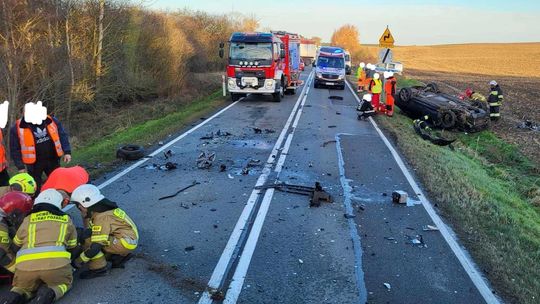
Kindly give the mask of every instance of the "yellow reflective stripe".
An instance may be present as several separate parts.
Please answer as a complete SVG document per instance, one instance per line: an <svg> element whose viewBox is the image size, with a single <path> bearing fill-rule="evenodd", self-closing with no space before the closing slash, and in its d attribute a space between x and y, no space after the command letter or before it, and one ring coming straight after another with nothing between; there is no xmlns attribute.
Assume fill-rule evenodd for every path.
<svg viewBox="0 0 540 304"><path fill-rule="evenodd" d="M28 235L28 244L27 248L34 248L35 244L36 230L36 225L34 224L29 224Z"/></svg>
<svg viewBox="0 0 540 304"><path fill-rule="evenodd" d="M4 236L8 236L8 232L4 231L0 231L0 237Z"/></svg>
<svg viewBox="0 0 540 304"><path fill-rule="evenodd" d="M491 93L489 94L494 95L498 95L498 92L496 91L491 91Z"/></svg>
<svg viewBox="0 0 540 304"><path fill-rule="evenodd" d="M60 216L52 214L46 211L45 211L40 212L31 214L30 222L33 223L37 222L50 221L54 221L66 223L69 221L69 216L67 215Z"/></svg>
<svg viewBox="0 0 540 304"><path fill-rule="evenodd" d="M122 209L118 208L113 211L113 213L114 215L121 219L125 221L130 225L133 230L135 234L137 239L139 238L138 230L135 224L126 214Z"/></svg>
<svg viewBox="0 0 540 304"><path fill-rule="evenodd" d="M62 295L66 293L68 289L68 286L66 284L62 284L57 286L60 290L62 294Z"/></svg>
<svg viewBox="0 0 540 304"><path fill-rule="evenodd" d="M131 244L127 242L123 237L122 239L120 239L121 244L127 249L132 250L136 249L137 245L138 244Z"/></svg>
<svg viewBox="0 0 540 304"><path fill-rule="evenodd" d="M89 259L92 260L96 260L101 258L104 257L104 253L100 251L97 255Z"/></svg>
<svg viewBox="0 0 540 304"><path fill-rule="evenodd" d="M84 252L82 253L81 253L79 257L82 261L86 263L86 262L90 261L90 258L87 257Z"/></svg>
<svg viewBox="0 0 540 304"><path fill-rule="evenodd" d="M23 243L24 242L17 237L19 236L15 236L13 239L13 241L16 245L21 246Z"/></svg>
<svg viewBox="0 0 540 304"><path fill-rule="evenodd" d="M130 225L133 230L135 234L137 239L139 238L138 230L134 222L128 217L124 218L124 220Z"/></svg>
<svg viewBox="0 0 540 304"><path fill-rule="evenodd" d="M58 239L56 243L57 246L61 246L65 243L64 242L66 236L67 224L63 223L60 227L60 231Z"/></svg>
<svg viewBox="0 0 540 304"><path fill-rule="evenodd" d="M91 241L99 241L108 240L109 236L109 235L102 234L100 235L92 235L91 237Z"/></svg>
<svg viewBox="0 0 540 304"><path fill-rule="evenodd" d="M78 242L77 239L71 239L73 240L69 240L66 242L67 246L71 248L71 247L75 247L76 246Z"/></svg>
<svg viewBox="0 0 540 304"><path fill-rule="evenodd" d="M36 260L43 259L62 258L69 259L71 258L71 254L69 252L65 251L57 251L53 252L45 252L41 253L27 254L19 256L17 256L16 260L16 264L18 264L22 262Z"/></svg>

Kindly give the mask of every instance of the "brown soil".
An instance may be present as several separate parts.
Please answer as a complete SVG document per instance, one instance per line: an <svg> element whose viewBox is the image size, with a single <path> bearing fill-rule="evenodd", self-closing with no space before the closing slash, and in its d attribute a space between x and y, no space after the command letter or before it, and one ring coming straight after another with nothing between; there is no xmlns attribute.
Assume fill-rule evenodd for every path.
<svg viewBox="0 0 540 304"><path fill-rule="evenodd" d="M518 146L522 152L538 165L540 162L540 131L534 131L516 128L523 120L531 120L540 124L540 77L527 77L501 76L493 77L489 75L462 73L456 73L407 69L405 76L414 78L426 83L431 82L438 83L441 91L453 94L457 94L469 87L478 92L487 96L489 93L489 87L488 82L494 78L500 84L505 97L503 106L501 108L502 119L498 122L492 123L491 127L494 132L506 141Z"/></svg>

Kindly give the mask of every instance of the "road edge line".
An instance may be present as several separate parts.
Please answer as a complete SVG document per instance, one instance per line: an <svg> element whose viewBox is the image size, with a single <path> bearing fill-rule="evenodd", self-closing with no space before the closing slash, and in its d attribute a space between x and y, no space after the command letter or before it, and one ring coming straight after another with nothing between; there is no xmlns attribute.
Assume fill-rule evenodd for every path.
<svg viewBox="0 0 540 304"><path fill-rule="evenodd" d="M427 199L423 192L414 179L403 161L401 157L373 119L369 117L371 123L387 147L411 186L418 196L423 206L439 230L456 257L486 302L490 304L497 304L501 303L498 297L493 293L487 280L480 271L478 267L464 248L460 246L456 238L450 233L450 229L436 212L431 204ZM358 103L360 103L360 99L354 91L348 81L346 81L348 87L355 97Z"/></svg>

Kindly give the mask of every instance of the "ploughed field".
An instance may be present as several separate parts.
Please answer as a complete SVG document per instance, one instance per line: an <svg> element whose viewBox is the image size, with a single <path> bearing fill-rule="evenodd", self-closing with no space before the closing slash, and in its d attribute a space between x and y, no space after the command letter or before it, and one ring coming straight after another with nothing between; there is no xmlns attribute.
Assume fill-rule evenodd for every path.
<svg viewBox="0 0 540 304"><path fill-rule="evenodd" d="M540 43L517 43L515 44L470 44L427 46L403 46L394 48L394 60L403 62L405 71L405 76L414 78L426 83L431 82L438 82L440 90L453 94L457 94L470 87L486 96L489 92L488 81L493 80L499 82L503 90L505 100L501 110L503 119L492 125L492 130L499 136L508 142L517 145L523 153L538 164L540 163L540 132L516 127L525 120L531 120L540 124L540 68ZM376 58L378 47L368 47L369 54Z"/></svg>

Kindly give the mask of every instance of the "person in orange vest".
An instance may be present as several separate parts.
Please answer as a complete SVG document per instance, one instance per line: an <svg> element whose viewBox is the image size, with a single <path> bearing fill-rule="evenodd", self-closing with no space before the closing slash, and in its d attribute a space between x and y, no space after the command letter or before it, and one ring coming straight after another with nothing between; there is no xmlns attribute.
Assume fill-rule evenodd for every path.
<svg viewBox="0 0 540 304"><path fill-rule="evenodd" d="M9 183L10 177L7 169L8 165L8 161L6 155L5 147L3 141L3 130L0 130L0 196L9 191Z"/></svg>
<svg viewBox="0 0 540 304"><path fill-rule="evenodd" d="M68 136L62 125L55 117L49 115L38 125L28 122L24 119L18 119L11 129L10 136L10 154L13 161L19 172L27 172L35 179L38 189L41 188L43 172L47 177L55 169L60 167L60 158L66 163L71 162L71 149Z"/></svg>
<svg viewBox="0 0 540 304"><path fill-rule="evenodd" d="M366 66L366 77L364 83L364 90L371 94L372 93L370 89L370 84L372 80L375 73L375 66L369 63Z"/></svg>
<svg viewBox="0 0 540 304"><path fill-rule="evenodd" d="M366 72L366 66L364 62L361 62L357 71L358 83L358 92L361 92L365 90Z"/></svg>
<svg viewBox="0 0 540 304"><path fill-rule="evenodd" d="M384 76L386 80L385 83L386 105L386 112L387 116L391 117L393 116L394 108L394 96L396 92L396 84L397 82L394 76L394 72L384 72Z"/></svg>
<svg viewBox="0 0 540 304"><path fill-rule="evenodd" d="M379 73L374 73L373 78L370 82L368 88L372 95L372 104L375 111L380 111L380 96L382 92L382 82L381 82Z"/></svg>

